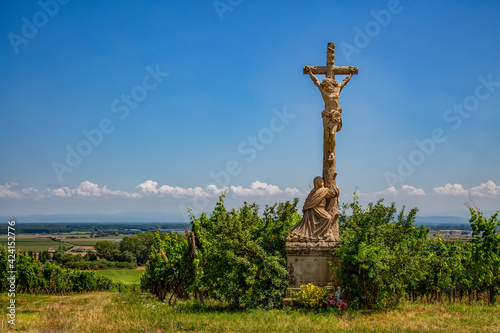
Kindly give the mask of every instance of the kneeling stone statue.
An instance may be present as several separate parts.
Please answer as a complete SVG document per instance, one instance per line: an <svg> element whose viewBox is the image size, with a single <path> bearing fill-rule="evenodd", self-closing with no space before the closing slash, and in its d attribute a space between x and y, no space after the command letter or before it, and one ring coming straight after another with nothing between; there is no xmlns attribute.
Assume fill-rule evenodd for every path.
<svg viewBox="0 0 500 333"><path fill-rule="evenodd" d="M287 242L328 241L336 241L333 231L334 216L330 215L325 209L326 199L340 196L339 195L339 189L335 185L333 189L325 188L324 185L324 181L322 177L316 177L314 180L314 187L306 199L303 208L303 217L300 223L291 230L291 234L287 238Z"/></svg>

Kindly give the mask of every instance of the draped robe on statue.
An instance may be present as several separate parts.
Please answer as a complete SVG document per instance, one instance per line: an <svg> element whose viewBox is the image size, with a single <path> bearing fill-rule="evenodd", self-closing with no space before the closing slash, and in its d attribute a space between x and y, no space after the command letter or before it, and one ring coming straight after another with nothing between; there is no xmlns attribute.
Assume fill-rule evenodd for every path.
<svg viewBox="0 0 500 333"><path fill-rule="evenodd" d="M326 199L338 196L339 192L338 189L331 189L322 187L320 188L314 188L306 198L303 209L303 217L300 223L291 230L291 235L289 236L289 240L297 241L318 240L334 240L333 227L332 229L334 217L329 214L325 209Z"/></svg>

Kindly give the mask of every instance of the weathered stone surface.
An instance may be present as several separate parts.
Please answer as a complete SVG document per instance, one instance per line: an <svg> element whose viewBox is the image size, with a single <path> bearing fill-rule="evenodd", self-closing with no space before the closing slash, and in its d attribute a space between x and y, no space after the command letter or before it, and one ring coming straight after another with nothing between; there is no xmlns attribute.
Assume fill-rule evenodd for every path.
<svg viewBox="0 0 500 333"><path fill-rule="evenodd" d="M288 241L286 243L286 249L287 255L307 255L311 254L318 255L324 255L328 256L332 255L334 249L340 245L338 242L332 241L327 241L321 240L313 241L309 240L304 242Z"/></svg>
<svg viewBox="0 0 500 333"><path fill-rule="evenodd" d="M334 75L347 75L351 73L356 74L358 74L358 67L348 66L337 66L335 67L334 68ZM303 74L308 74L311 70L313 74L315 74L326 75L328 71L328 67L326 66L304 66L303 69Z"/></svg>
<svg viewBox="0 0 500 333"><path fill-rule="evenodd" d="M336 176L335 135L342 127L342 110L339 106L341 92L353 75L358 73L358 67L335 67L334 43L328 43L326 66L305 66L303 70L304 74L308 74L321 93L324 101L325 107L321 114L323 119L324 134L323 155L323 178L317 176L314 181L314 188L306 199L303 210L303 219L291 232L287 238L286 247L288 276L290 287L287 291L287 297L284 301L286 305L291 302L290 291L298 291L300 286L311 283L332 290L336 286L340 285L341 279L333 274L332 265L339 266L340 262L338 257L334 257L333 253L335 248L340 245L340 238L338 226L338 202L339 190L336 184ZM335 79L335 75L348 75L339 84ZM326 75L321 83L315 75Z"/></svg>
<svg viewBox="0 0 500 333"><path fill-rule="evenodd" d="M336 160L335 149L336 143L335 135L342 127L342 120L341 118L342 110L339 106L340 100L340 94L342 90L349 81L353 74L358 74L358 68L350 66L335 66L335 43L328 43L326 66L304 66L304 74L308 74L321 93L324 101L325 107L322 113L324 131L323 156L323 178L325 187L334 190L336 187ZM338 203L338 195L326 199L325 209L333 218L331 226L334 239L340 241L338 226L338 213L337 209ZM348 75L340 83L335 80L335 75ZM315 75L325 75L325 78L320 82Z"/></svg>
<svg viewBox="0 0 500 333"><path fill-rule="evenodd" d="M314 180L314 187L306 199L303 208L303 217L300 223L291 230L291 234L287 237L287 241L292 242L306 242L310 241L314 243L319 241L328 242L336 242L340 241L339 235L334 233L335 230L333 225L335 217L325 210L326 200L335 197L339 195L339 189L334 185L332 190L324 187L324 180L320 177L316 177Z"/></svg>
<svg viewBox="0 0 500 333"><path fill-rule="evenodd" d="M331 265L339 266L339 258L333 255L334 250L339 244L338 242L320 241L309 241L307 242L286 242L287 264L289 286L284 300L285 304L290 305L292 295L291 292L298 292L301 285L305 285L311 283L317 286L323 287L332 292L335 286L339 286L341 281L339 277L335 276Z"/></svg>

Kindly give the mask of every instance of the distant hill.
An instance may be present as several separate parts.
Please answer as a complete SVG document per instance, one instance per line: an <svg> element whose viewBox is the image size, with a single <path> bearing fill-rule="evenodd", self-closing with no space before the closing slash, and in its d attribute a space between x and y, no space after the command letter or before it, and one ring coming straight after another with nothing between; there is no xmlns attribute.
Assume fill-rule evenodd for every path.
<svg viewBox="0 0 500 333"><path fill-rule="evenodd" d="M415 221L415 225L421 225L432 230L436 229L441 230L472 230L470 223L468 218L465 218L453 216L435 216L421 217L417 216Z"/></svg>
<svg viewBox="0 0 500 333"><path fill-rule="evenodd" d="M182 220L182 217L177 214L160 213L156 212L157 213L133 213L111 214L63 214L41 215L4 216L0 216L0 221L6 221L14 219L18 222L41 223L116 223L139 222L187 222Z"/></svg>
<svg viewBox="0 0 500 333"><path fill-rule="evenodd" d="M184 222L181 217L176 214L160 213L133 213L111 214L64 214L42 215L5 216L0 216L0 221L6 221L14 218L17 222L34 223L114 223L143 222L147 223L158 222ZM416 225L431 226L445 224L469 224L468 218L452 216L416 216Z"/></svg>
<svg viewBox="0 0 500 333"><path fill-rule="evenodd" d="M417 216L416 219L416 224L419 225L424 225L445 224L469 224L469 219L467 218L452 216L426 216L428 217Z"/></svg>

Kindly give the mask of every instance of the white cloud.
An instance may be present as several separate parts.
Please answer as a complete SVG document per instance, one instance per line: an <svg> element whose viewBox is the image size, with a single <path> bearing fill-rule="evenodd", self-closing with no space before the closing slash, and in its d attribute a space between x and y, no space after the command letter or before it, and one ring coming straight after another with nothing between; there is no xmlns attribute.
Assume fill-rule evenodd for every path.
<svg viewBox="0 0 500 333"><path fill-rule="evenodd" d="M70 189L66 186L55 189L51 189L47 190L47 194L50 196L63 197L71 197L74 192L75 191Z"/></svg>
<svg viewBox="0 0 500 333"><path fill-rule="evenodd" d="M16 191L12 191L11 188L12 187L17 185L17 183L7 183L4 185L0 185L0 198L20 198L21 196L21 194L20 193Z"/></svg>
<svg viewBox="0 0 500 333"><path fill-rule="evenodd" d="M265 183L258 181L256 181L251 184L250 188L244 188L241 186L231 186L230 188L233 193L238 196L258 196L273 195L283 193L283 191L277 186Z"/></svg>
<svg viewBox="0 0 500 333"><path fill-rule="evenodd" d="M176 186L174 187L167 185L163 185L157 188L158 184L156 181L148 180L136 187L144 194L149 195L169 195L177 198L189 196L194 197L204 196L204 197L208 196L204 189L200 187L190 188L184 188Z"/></svg>
<svg viewBox="0 0 500 333"><path fill-rule="evenodd" d="M109 195L127 198L140 198L141 196L141 194L136 192L130 192L118 190L110 190L105 184L105 186L101 188L100 192L104 195Z"/></svg>
<svg viewBox="0 0 500 333"><path fill-rule="evenodd" d="M158 189L156 188L158 184L156 181L148 180L147 181L141 184L136 187L137 188L142 192L146 194L154 194L158 193Z"/></svg>
<svg viewBox="0 0 500 333"><path fill-rule="evenodd" d="M75 189L65 186L49 189L40 189L34 188L16 189L17 183L7 183L0 186L0 198L22 199L60 198L95 198L110 197L133 198L141 198L154 196L179 198L186 197L209 197L218 196L223 192L240 197L260 197L282 195L293 197L301 197L305 195L297 189L288 187L281 190L278 186L255 180L249 187L235 186L220 188L213 184L209 185L205 188L200 187L188 188L166 185L159 186L158 182L151 180L147 180L137 186L135 191L112 190L105 185L101 187L97 184L87 181L81 182ZM438 195L453 196L467 196L485 198L495 198L500 197L500 187L491 180L467 190L460 184L447 184L443 186L433 188L433 192ZM381 191L369 193L358 192L358 196L367 198L388 197L392 198L401 196L416 197L427 195L423 189L406 184L398 188L393 186Z"/></svg>
<svg viewBox="0 0 500 333"><path fill-rule="evenodd" d="M370 193L365 193L359 192L357 196L364 197L374 198L381 197L395 197L403 195L410 196L425 196L426 194L424 190L420 188L416 188L416 187L405 184L399 189L397 189L393 186L381 191L378 191Z"/></svg>
<svg viewBox="0 0 500 333"><path fill-rule="evenodd" d="M284 190L280 189L278 186L258 181L254 181L249 188L245 188L241 186L231 186L230 188L231 192L238 196L269 196L276 195L284 193L291 196L302 196L301 192L295 188L287 188Z"/></svg>
<svg viewBox="0 0 500 333"><path fill-rule="evenodd" d="M91 181L83 181L74 191L74 192L77 196L88 197L98 197L102 196L101 190L100 189L98 185L90 182Z"/></svg>
<svg viewBox="0 0 500 333"><path fill-rule="evenodd" d="M58 188L41 190L32 187L13 192L10 188L18 184L7 184L4 186L0 185L0 197L7 197L19 199L23 198L32 199L38 199L50 197L66 198L73 197L79 197L92 198L106 196L118 196L128 198L136 198L141 196L141 194L136 192L129 192L118 190L117 191L111 190L106 186L101 188L98 184L93 183L89 181L81 182L78 187L74 189L64 186Z"/></svg>
<svg viewBox="0 0 500 333"><path fill-rule="evenodd" d="M246 196L259 195L253 190L248 188L244 188L241 186L231 186L230 189L235 195L240 196Z"/></svg>
<svg viewBox="0 0 500 333"><path fill-rule="evenodd" d="M436 193L440 195L459 196L467 196L485 198L492 198L500 196L500 186L497 186L492 180L488 180L487 182L471 188L467 190L463 188L462 184L449 184L449 183L442 187L437 187L432 190Z"/></svg>
<svg viewBox="0 0 500 333"><path fill-rule="evenodd" d="M297 189L295 188L288 188L288 187L283 191L287 194L294 197L300 197L304 195Z"/></svg>
<svg viewBox="0 0 500 333"><path fill-rule="evenodd" d="M497 186L493 181L489 180L487 182L473 188L469 189L469 192L471 196L484 197L491 197L500 196L500 186Z"/></svg>
<svg viewBox="0 0 500 333"><path fill-rule="evenodd" d="M213 184L209 185L204 190L202 187L186 188L175 186L165 185L159 186L157 181L148 180L136 186L137 191L130 192L119 190L111 190L106 185L101 187L97 184L87 181L82 182L75 188L71 188L67 186L63 186L53 189L45 189L41 191L35 188L22 189L16 192L12 188L18 184L14 183L8 183L4 185L0 185L0 198L17 198L15 199L27 198L36 199L44 197L71 198L71 197L88 198L97 198L113 196L127 198L138 198L150 196L171 196L175 198L188 197L202 197L217 196L224 192L230 191L237 196L264 196L281 194L285 193L291 196L300 196L302 195L298 189L294 188L288 188L281 190L278 186L265 183L258 181L253 182L249 189L241 186L235 186L220 188Z"/></svg>
<svg viewBox="0 0 500 333"><path fill-rule="evenodd" d="M421 189L418 189L415 187L408 185L404 184L406 185L402 185L401 190L403 192L409 195L410 196L423 196L426 194L424 190L420 188Z"/></svg>
<svg viewBox="0 0 500 333"><path fill-rule="evenodd" d="M374 195L383 196L395 196L399 193L398 192L394 186L392 186L382 191L378 191L373 193Z"/></svg>
<svg viewBox="0 0 500 333"><path fill-rule="evenodd" d="M217 186L213 184L207 186L207 190L210 194L215 195L219 195L224 192L226 192L228 191L228 187L225 187L221 189L219 188L217 188Z"/></svg>
<svg viewBox="0 0 500 333"><path fill-rule="evenodd" d="M462 185L460 184L452 184L448 183L443 187L437 187L433 188L433 190L436 194L443 195L460 196L464 196L468 195L468 191L464 189Z"/></svg>
<svg viewBox="0 0 500 333"><path fill-rule="evenodd" d="M72 197L78 197L93 198L107 196L115 196L127 198L136 198L141 197L141 194L137 192L129 192L118 190L110 190L107 186L99 187L99 185L88 181L83 181L78 187L74 189L70 189L69 187L65 186L55 189L50 189L45 191L45 195L49 196L65 198Z"/></svg>
<svg viewBox="0 0 500 333"><path fill-rule="evenodd" d="M168 185L163 185L158 189L158 193L163 194L171 195L176 198L188 196L196 197L197 196L201 196L205 197L209 195L200 187L191 188L173 187L172 187Z"/></svg>

